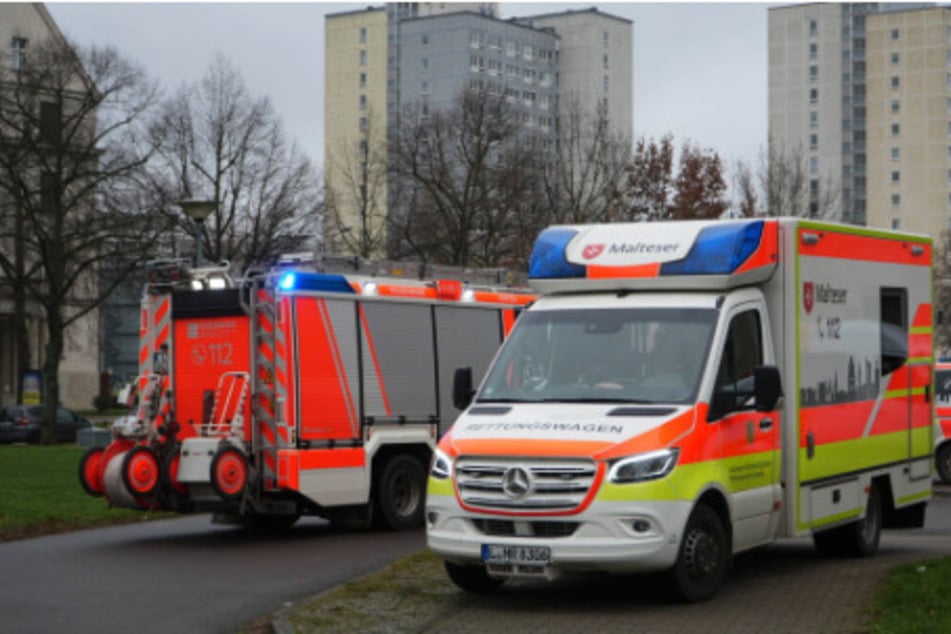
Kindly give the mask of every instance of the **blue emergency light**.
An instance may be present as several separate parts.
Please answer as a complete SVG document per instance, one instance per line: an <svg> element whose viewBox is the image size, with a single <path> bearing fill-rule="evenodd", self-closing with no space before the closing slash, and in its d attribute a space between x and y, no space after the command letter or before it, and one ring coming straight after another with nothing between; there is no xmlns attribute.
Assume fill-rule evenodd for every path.
<svg viewBox="0 0 951 634"><path fill-rule="evenodd" d="M355 292L346 278L342 275L304 272L296 271L288 271L281 276L277 284L278 289L284 291L313 291L347 293L353 294Z"/></svg>
<svg viewBox="0 0 951 634"><path fill-rule="evenodd" d="M686 257L681 260L662 264L659 275L701 275L732 274L753 254L760 243L765 222L759 220L747 223L714 224L701 230L695 243Z"/></svg>
<svg viewBox="0 0 951 634"><path fill-rule="evenodd" d="M565 251L569 243L579 233L575 229L560 227L545 229L537 239L530 257L529 277L536 279L551 279L581 277L586 277L586 267L568 262Z"/></svg>

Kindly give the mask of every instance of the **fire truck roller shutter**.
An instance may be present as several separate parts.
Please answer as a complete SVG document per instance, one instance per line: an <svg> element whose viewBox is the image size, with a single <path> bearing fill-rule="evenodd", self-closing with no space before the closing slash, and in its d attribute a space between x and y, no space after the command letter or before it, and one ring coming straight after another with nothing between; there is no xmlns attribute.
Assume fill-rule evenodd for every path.
<svg viewBox="0 0 951 634"><path fill-rule="evenodd" d="M452 397L453 375L457 367L472 367L474 384L479 385L502 339L501 310L491 308L436 306L435 315L439 378L440 436L446 431L460 413L454 406Z"/></svg>
<svg viewBox="0 0 951 634"><path fill-rule="evenodd" d="M361 303L365 320L363 347L363 376L366 389L365 416L404 416L409 420L424 420L437 415L437 406L432 305L366 301ZM385 395L385 400L376 396L374 386L379 386L380 396Z"/></svg>

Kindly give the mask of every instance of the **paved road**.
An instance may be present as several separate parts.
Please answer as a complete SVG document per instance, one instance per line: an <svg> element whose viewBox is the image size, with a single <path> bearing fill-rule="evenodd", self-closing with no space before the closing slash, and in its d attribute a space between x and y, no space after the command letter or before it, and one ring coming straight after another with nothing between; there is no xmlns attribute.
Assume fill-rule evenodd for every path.
<svg viewBox="0 0 951 634"><path fill-rule="evenodd" d="M20 634L61 632L73 634L127 631L139 634L180 632L197 633L233 632L246 623L280 608L285 602L300 599L381 567L404 555L425 547L422 531L407 533L340 533L321 520L304 520L282 536L255 536L231 527L214 526L205 515L93 530L0 544L0 631Z"/></svg>

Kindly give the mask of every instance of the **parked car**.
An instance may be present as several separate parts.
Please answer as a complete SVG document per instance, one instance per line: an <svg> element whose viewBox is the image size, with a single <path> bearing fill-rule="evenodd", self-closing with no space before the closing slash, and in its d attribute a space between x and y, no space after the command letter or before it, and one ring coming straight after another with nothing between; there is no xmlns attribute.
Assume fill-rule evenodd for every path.
<svg viewBox="0 0 951 634"><path fill-rule="evenodd" d="M44 405L18 405L7 407L0 410L0 442L24 442L32 444L40 443ZM92 423L87 419L66 408L60 407L57 409L56 426L56 440L60 442L68 442L75 441L79 430L92 427Z"/></svg>

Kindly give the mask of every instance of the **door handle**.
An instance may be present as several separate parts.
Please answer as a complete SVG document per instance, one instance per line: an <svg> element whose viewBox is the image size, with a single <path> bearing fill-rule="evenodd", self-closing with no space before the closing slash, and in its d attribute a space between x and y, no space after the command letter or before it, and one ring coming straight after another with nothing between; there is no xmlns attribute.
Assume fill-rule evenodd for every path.
<svg viewBox="0 0 951 634"><path fill-rule="evenodd" d="M759 423L759 429L762 431L767 431L773 428L773 419L768 417L760 420Z"/></svg>

